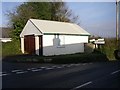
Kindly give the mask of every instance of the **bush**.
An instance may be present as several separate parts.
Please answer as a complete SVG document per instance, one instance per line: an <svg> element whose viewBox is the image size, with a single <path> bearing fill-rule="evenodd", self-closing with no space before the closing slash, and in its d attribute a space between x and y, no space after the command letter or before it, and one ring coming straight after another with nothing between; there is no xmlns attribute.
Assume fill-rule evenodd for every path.
<svg viewBox="0 0 120 90"><path fill-rule="evenodd" d="M2 55L3 57L6 56L14 55L21 54L20 45L20 41L18 40L12 40L14 41L3 43L2 44Z"/></svg>
<svg viewBox="0 0 120 90"><path fill-rule="evenodd" d="M116 39L114 38L105 38L105 45L102 46L101 51L105 54L106 54L108 59L111 60L115 60L114 52L118 47L117 46Z"/></svg>

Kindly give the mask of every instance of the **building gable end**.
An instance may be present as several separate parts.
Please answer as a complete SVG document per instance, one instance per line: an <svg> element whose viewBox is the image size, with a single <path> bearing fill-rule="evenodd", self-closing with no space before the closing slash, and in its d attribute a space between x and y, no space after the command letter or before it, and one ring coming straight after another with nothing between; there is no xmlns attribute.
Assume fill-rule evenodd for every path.
<svg viewBox="0 0 120 90"><path fill-rule="evenodd" d="M42 35L42 32L39 30L38 29L32 22L28 20L28 21L24 28L23 29L23 30L20 35L20 37L24 37L26 35L34 35L32 34L37 35Z"/></svg>

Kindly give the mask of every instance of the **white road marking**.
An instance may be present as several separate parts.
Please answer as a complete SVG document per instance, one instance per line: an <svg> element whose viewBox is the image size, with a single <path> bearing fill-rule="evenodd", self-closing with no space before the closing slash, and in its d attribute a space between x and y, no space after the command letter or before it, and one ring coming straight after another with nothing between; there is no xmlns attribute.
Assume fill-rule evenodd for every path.
<svg viewBox="0 0 120 90"><path fill-rule="evenodd" d="M72 66L76 64L70 64Z"/></svg>
<svg viewBox="0 0 120 90"><path fill-rule="evenodd" d="M3 72L0 72L1 75Z"/></svg>
<svg viewBox="0 0 120 90"><path fill-rule="evenodd" d="M0 76L5 76L10 74L0 74Z"/></svg>
<svg viewBox="0 0 120 90"><path fill-rule="evenodd" d="M39 67L42 68L47 68L45 67Z"/></svg>
<svg viewBox="0 0 120 90"><path fill-rule="evenodd" d="M6 73L8 72L0 72L0 74Z"/></svg>
<svg viewBox="0 0 120 90"><path fill-rule="evenodd" d="M68 66L66 65L62 65L62 67Z"/></svg>
<svg viewBox="0 0 120 90"><path fill-rule="evenodd" d="M63 66L59 66L62 68L66 67L66 65L61 65Z"/></svg>
<svg viewBox="0 0 120 90"><path fill-rule="evenodd" d="M43 69L33 69L35 70L31 70L34 72L41 71Z"/></svg>
<svg viewBox="0 0 120 90"><path fill-rule="evenodd" d="M69 64L67 67L71 67Z"/></svg>
<svg viewBox="0 0 120 90"><path fill-rule="evenodd" d="M83 84L72 89L73 90L75 90L79 88L83 87L92 83L92 81L90 81L88 82Z"/></svg>
<svg viewBox="0 0 120 90"><path fill-rule="evenodd" d="M58 68L64 68L62 67L55 67Z"/></svg>
<svg viewBox="0 0 120 90"><path fill-rule="evenodd" d="M68 65L65 67L70 67L74 65L72 64Z"/></svg>
<svg viewBox="0 0 120 90"><path fill-rule="evenodd" d="M50 70L54 68L45 68L46 70Z"/></svg>
<svg viewBox="0 0 120 90"><path fill-rule="evenodd" d="M70 64L66 65L67 67L76 66L80 65L81 64L76 65L78 64Z"/></svg>
<svg viewBox="0 0 120 90"><path fill-rule="evenodd" d="M80 64L75 64L75 66L78 66L82 64Z"/></svg>
<svg viewBox="0 0 120 90"><path fill-rule="evenodd" d="M31 70L36 69L38 68L29 68L26 70Z"/></svg>
<svg viewBox="0 0 120 90"><path fill-rule="evenodd" d="M20 72L16 72L16 74L20 74L28 72L26 71L22 71Z"/></svg>
<svg viewBox="0 0 120 90"><path fill-rule="evenodd" d="M81 65L86 65L88 63L85 63Z"/></svg>
<svg viewBox="0 0 120 90"><path fill-rule="evenodd" d="M52 68L58 67L56 66L52 66Z"/></svg>
<svg viewBox="0 0 120 90"><path fill-rule="evenodd" d="M0 72L0 76L5 76L10 74L6 72Z"/></svg>
<svg viewBox="0 0 120 90"><path fill-rule="evenodd" d="M18 72L23 70L13 70L10 72Z"/></svg>
<svg viewBox="0 0 120 90"><path fill-rule="evenodd" d="M119 72L120 72L120 70L118 70L113 72L112 71L111 75L115 74Z"/></svg>

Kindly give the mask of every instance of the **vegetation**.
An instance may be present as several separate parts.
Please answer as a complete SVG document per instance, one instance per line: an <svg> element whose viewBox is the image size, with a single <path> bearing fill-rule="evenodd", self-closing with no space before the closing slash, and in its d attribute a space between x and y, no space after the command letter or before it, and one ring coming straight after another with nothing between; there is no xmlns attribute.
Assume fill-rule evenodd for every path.
<svg viewBox="0 0 120 90"><path fill-rule="evenodd" d="M117 46L116 39L114 38L105 38L105 45L102 46L101 51L102 52L105 54L106 54L107 58L110 60L115 60L114 51L119 48Z"/></svg>
<svg viewBox="0 0 120 90"><path fill-rule="evenodd" d="M100 50L96 52L96 50L94 53L90 53L78 54L67 55L53 56L49 57L33 56L29 56L29 58L27 54L24 58L24 54L23 56L20 49L20 44L19 40L11 41L13 42L2 43L2 55L5 56L12 56L13 54L13 57L18 56L20 55L22 56L18 59L17 57L15 58L15 62L17 58L17 61L24 62L44 62L48 60L48 62L51 58L52 59L52 63L71 63L75 62L74 63L80 62L99 61L103 61L101 60L105 61L109 59L110 60L115 60L114 51L115 50L117 49L116 39L114 38L105 38L105 45L102 46Z"/></svg>
<svg viewBox="0 0 120 90"><path fill-rule="evenodd" d="M8 56L14 55L21 54L20 46L20 42L18 40L14 40L11 42L2 43L2 55L3 57Z"/></svg>
<svg viewBox="0 0 120 90"><path fill-rule="evenodd" d="M28 55L23 55L9 56L4 59L5 60L9 61L12 62L10 61L15 62L21 62L25 63L23 62L34 63L52 63L57 64L61 64L65 63L63 64L67 63L65 64L70 63L76 63L91 62L104 62L109 60L107 59L106 55L103 54L98 52L97 53L95 52L93 53L85 54L81 53L66 55L49 56L42 56ZM102 60L101 58L102 56Z"/></svg>
<svg viewBox="0 0 120 90"><path fill-rule="evenodd" d="M21 5L17 7L16 11L12 12L9 12L8 15L10 18L10 22L11 26L15 29L13 30L12 31L12 38L19 40L19 36L25 25L28 20L28 19L32 18L33 19L51 20L65 22L77 22L78 18L78 16L75 16L70 9L66 6L65 2L26 2Z"/></svg>
<svg viewBox="0 0 120 90"><path fill-rule="evenodd" d="M34 56L32 57L33 56L28 57L23 55L22 54L20 48L20 44L19 40L15 40L11 42L3 43L2 44L2 54L5 58L5 56L10 56L14 55L12 56L22 55L21 60L19 57L19 60L25 62L25 61L30 62L28 61L32 62L30 61L36 62L34 61L40 62L44 62L45 58L47 60L48 58L48 60L52 58L52 62L55 63L55 62L58 63L56 62L63 63L61 62L65 63L76 62L94 61L109 60L107 59L111 60L115 60L114 51L115 50L117 49L116 39L114 38L105 38L105 45L103 45L99 51L100 52L96 52L96 51L93 53L78 54L66 55L55 56L49 57Z"/></svg>

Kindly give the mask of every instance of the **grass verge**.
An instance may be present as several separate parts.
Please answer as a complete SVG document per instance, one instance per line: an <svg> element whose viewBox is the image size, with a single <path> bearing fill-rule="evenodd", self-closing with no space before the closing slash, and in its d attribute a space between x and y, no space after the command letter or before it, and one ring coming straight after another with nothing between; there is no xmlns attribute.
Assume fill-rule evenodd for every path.
<svg viewBox="0 0 120 90"><path fill-rule="evenodd" d="M95 52L94 53L84 54L85 53L81 54L81 53L66 55L51 56L39 56L31 55L33 56L29 55L21 55L11 56L4 58L5 62L6 60L12 62L10 61L14 62L18 62L27 63L25 62L30 63L49 63L60 64L75 63L90 62L101 62L108 61L107 57L105 57L107 56L101 53Z"/></svg>
<svg viewBox="0 0 120 90"><path fill-rule="evenodd" d="M64 55L52 56L46 56L45 58L45 56L25 55L22 54L20 48L20 42L19 40L15 40L11 42L3 43L2 44L2 56L6 58L3 59L7 61L10 60L8 61L19 62L30 62L45 63L72 63L87 62L99 62L104 61L115 60L114 54L114 50L117 48L116 43L114 38L106 38L105 41L106 42L105 45L103 45L100 51L101 52L85 53L80 53L68 55Z"/></svg>

